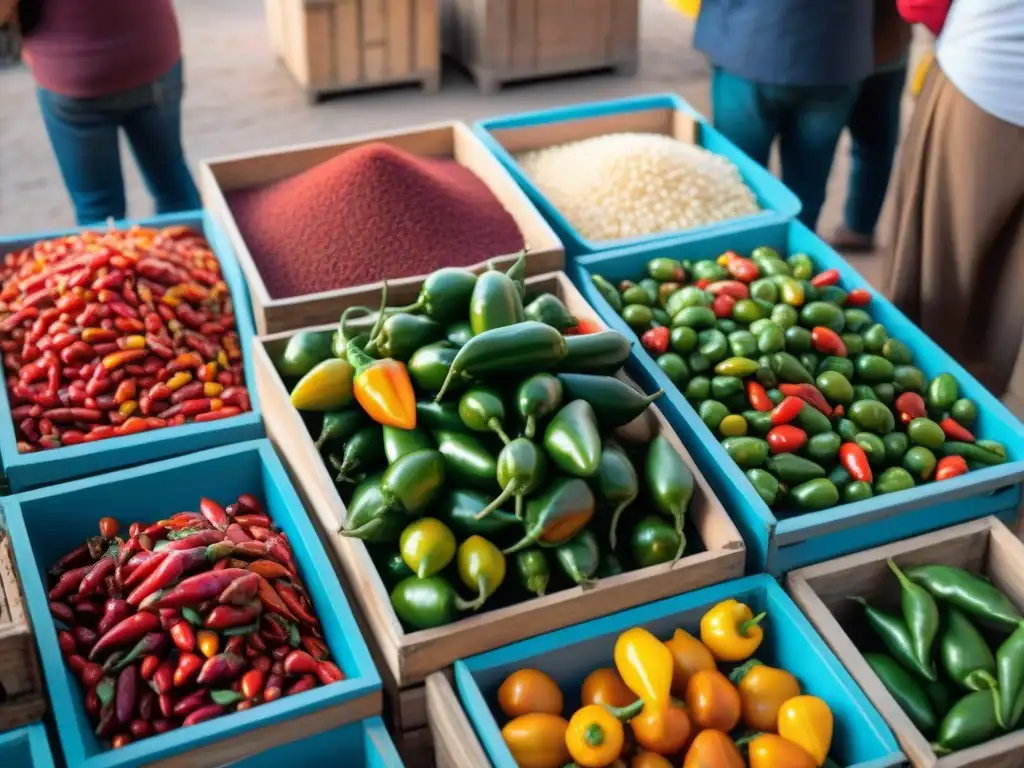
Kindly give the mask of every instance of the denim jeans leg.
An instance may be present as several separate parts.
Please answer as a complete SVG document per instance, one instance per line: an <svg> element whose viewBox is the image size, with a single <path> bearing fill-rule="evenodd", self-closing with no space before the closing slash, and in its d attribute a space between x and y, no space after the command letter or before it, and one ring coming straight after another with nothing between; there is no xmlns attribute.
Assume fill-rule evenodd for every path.
<svg viewBox="0 0 1024 768"><path fill-rule="evenodd" d="M741 150L757 163L767 166L772 143L779 130L772 111L767 109L761 97L759 87L756 83L714 67L712 71L710 88L714 127Z"/></svg>
<svg viewBox="0 0 1024 768"><path fill-rule="evenodd" d="M125 217L126 207L118 141L118 114L104 111L95 100L69 98L38 88L37 95L45 127L67 190L75 210L78 225L96 224L110 217L121 219Z"/></svg>
<svg viewBox="0 0 1024 768"><path fill-rule="evenodd" d="M183 93L182 65L180 61L171 71L147 87L148 94L144 102L124 115L122 123L145 182L155 201L156 212L160 214L201 209L200 197L186 162L181 139L181 104Z"/></svg>
<svg viewBox="0 0 1024 768"><path fill-rule="evenodd" d="M851 171L844 213L844 223L847 228L857 233L869 236L873 234L885 199L900 132L901 103L908 70L904 67L896 70L878 73L864 81L848 122L851 140Z"/></svg>

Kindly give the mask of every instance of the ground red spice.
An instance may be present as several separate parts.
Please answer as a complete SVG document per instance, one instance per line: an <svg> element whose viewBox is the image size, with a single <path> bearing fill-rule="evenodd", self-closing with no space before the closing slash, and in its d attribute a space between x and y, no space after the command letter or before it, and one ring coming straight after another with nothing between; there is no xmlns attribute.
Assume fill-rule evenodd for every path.
<svg viewBox="0 0 1024 768"><path fill-rule="evenodd" d="M525 241L512 217L477 176L452 160L419 157L383 143L372 143L349 151L293 177L267 185L227 193L228 205L272 298L283 298L400 277L424 274L443 266L466 266L521 249Z"/></svg>

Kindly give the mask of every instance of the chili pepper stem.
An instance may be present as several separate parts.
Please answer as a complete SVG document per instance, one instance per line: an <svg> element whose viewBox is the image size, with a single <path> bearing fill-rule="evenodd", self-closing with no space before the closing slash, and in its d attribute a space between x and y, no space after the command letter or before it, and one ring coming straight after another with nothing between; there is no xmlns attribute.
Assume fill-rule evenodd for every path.
<svg viewBox="0 0 1024 768"><path fill-rule="evenodd" d="M388 285L386 280L382 282L381 297L381 301L377 319L370 333L370 339L365 348L368 354L372 354L369 350L375 350L385 321L387 317L387 305Z"/></svg>
<svg viewBox="0 0 1024 768"><path fill-rule="evenodd" d="M588 726L584 734L584 739L589 746L595 747L599 747L604 743L605 739L604 731L599 724L594 723Z"/></svg>
<svg viewBox="0 0 1024 768"><path fill-rule="evenodd" d="M975 670L968 675L964 682L969 689L977 691L988 689L998 689L998 684L994 677L986 670ZM997 706L997 720L1003 716L999 706Z"/></svg>
<svg viewBox="0 0 1024 768"><path fill-rule="evenodd" d="M528 415L526 418L525 428L523 433L525 437L532 440L534 438L536 431L536 417L532 415Z"/></svg>
<svg viewBox="0 0 1024 768"><path fill-rule="evenodd" d="M634 495L629 499L624 501L617 506L613 512L611 517L609 539L610 545L613 550L617 548L617 527L622 514L636 499L638 495ZM681 552L675 556L678 560Z"/></svg>
<svg viewBox="0 0 1024 768"><path fill-rule="evenodd" d="M351 530L347 530L342 527L338 532L342 536L354 538L361 538L365 535L372 534L383 523L379 517L371 520L363 525Z"/></svg>
<svg viewBox="0 0 1024 768"><path fill-rule="evenodd" d="M494 500L478 513L474 517L475 520L480 520L486 517L492 512L500 507L512 497L516 494L516 488L514 483L510 483ZM517 517L521 517L521 507L520 498L517 496Z"/></svg>
<svg viewBox="0 0 1024 768"><path fill-rule="evenodd" d="M505 445L509 444L510 439L503 429L500 421L496 418L492 418L488 420L488 427L495 432Z"/></svg>
<svg viewBox="0 0 1024 768"><path fill-rule="evenodd" d="M602 704L611 715L622 722L627 722L640 713L644 706L644 699L638 699L631 704L624 707L613 707L607 704Z"/></svg>
<svg viewBox="0 0 1024 768"><path fill-rule="evenodd" d="M738 630L738 634L742 637L746 638L750 629L759 624L766 616L766 612L762 612L751 619L740 624Z"/></svg>

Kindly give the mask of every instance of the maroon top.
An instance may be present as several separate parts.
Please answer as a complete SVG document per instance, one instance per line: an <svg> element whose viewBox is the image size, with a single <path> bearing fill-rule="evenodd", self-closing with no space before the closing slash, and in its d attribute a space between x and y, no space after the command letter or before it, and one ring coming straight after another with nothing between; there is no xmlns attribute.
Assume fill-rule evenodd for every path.
<svg viewBox="0 0 1024 768"><path fill-rule="evenodd" d="M43 0L43 19L38 29L23 43L33 75L40 86L61 95L76 98L96 98L143 86L168 72L181 57L179 31L171 0Z"/></svg>

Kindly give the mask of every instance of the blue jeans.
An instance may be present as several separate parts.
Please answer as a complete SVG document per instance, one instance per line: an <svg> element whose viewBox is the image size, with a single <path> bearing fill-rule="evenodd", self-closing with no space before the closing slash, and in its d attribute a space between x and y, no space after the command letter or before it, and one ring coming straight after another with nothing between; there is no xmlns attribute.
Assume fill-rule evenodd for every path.
<svg viewBox="0 0 1024 768"><path fill-rule="evenodd" d="M800 198L803 207L799 219L813 230L825 199L827 184L838 140L847 122L858 92L857 85L838 87L806 87L760 84L714 67L711 80L711 98L715 127L755 161L767 167L773 141L779 137L783 182Z"/></svg>
<svg viewBox="0 0 1024 768"><path fill-rule="evenodd" d="M854 232L869 236L873 234L885 198L900 133L901 101L907 74L906 65L892 70L879 72L864 80L848 122L852 142L851 155L852 165L844 214L844 225Z"/></svg>
<svg viewBox="0 0 1024 768"><path fill-rule="evenodd" d="M100 98L81 99L66 97L38 87L37 94L45 126L80 225L93 224L110 218L121 219L126 216L126 202L119 147L119 130L123 129L149 191L155 200L157 214L201 209L200 198L186 162L181 141L181 103L183 92L182 66L180 61L169 72L148 85Z"/></svg>

